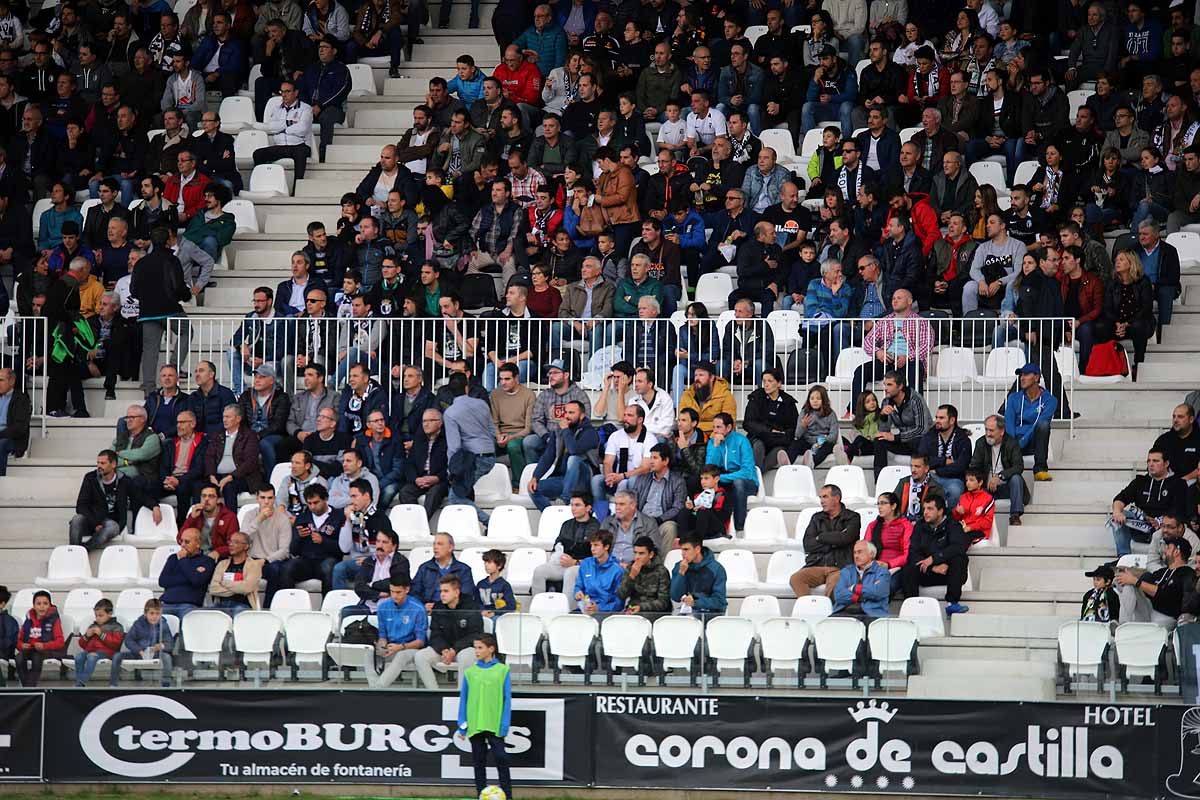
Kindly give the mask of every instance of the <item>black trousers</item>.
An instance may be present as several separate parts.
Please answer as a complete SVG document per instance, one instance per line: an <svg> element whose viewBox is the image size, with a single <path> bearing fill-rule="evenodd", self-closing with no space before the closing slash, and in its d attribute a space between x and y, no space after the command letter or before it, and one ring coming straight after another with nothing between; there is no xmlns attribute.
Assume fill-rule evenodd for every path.
<svg viewBox="0 0 1200 800"><path fill-rule="evenodd" d="M887 465L888 453L911 455L916 452L915 446L909 442L876 440L873 444L874 474L876 479Z"/></svg>
<svg viewBox="0 0 1200 800"><path fill-rule="evenodd" d="M424 492L425 496L424 505L427 515L431 519L444 503L449 493L449 484L445 482L439 482ZM404 504L416 504L424 491L414 484L406 484L401 487L399 494L399 503Z"/></svg>
<svg viewBox="0 0 1200 800"><path fill-rule="evenodd" d="M87 411L79 363L73 361L63 364L58 364L51 360L48 366L47 412L66 411L68 391L75 414Z"/></svg>
<svg viewBox="0 0 1200 800"><path fill-rule="evenodd" d="M489 732L481 732L470 737L476 792L480 793L487 785L487 758L489 749L493 756L499 776L500 787L509 799L513 798L510 773L510 763L503 738Z"/></svg>
<svg viewBox="0 0 1200 800"><path fill-rule="evenodd" d="M284 158L291 158L295 165L295 176L297 180L304 178L307 160L311 154L307 144L298 145L275 145L256 149L253 154L254 165L269 164Z"/></svg>
<svg viewBox="0 0 1200 800"><path fill-rule="evenodd" d="M918 596L920 586L947 586L946 600L951 603L957 603L961 598L963 585L967 578L968 557L962 556L948 560L948 572L944 575L933 572L931 568L922 573L917 564L911 561L902 568L900 575L902 588L906 598Z"/></svg>

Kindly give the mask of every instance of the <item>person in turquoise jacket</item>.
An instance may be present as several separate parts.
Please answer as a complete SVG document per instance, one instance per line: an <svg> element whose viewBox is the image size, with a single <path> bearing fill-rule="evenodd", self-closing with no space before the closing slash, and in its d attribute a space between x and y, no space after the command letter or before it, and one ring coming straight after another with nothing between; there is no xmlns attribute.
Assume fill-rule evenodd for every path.
<svg viewBox="0 0 1200 800"><path fill-rule="evenodd" d="M474 101L482 96L483 89L484 73L476 67L473 57L466 53L458 57L456 64L457 75L447 83L447 94L457 93L459 98L469 110Z"/></svg>
<svg viewBox="0 0 1200 800"><path fill-rule="evenodd" d="M624 604L617 591L624 576L624 571L619 563L611 557L613 538L611 531L599 530L589 534L588 540L592 555L579 563L575 581L573 595L580 611L587 614L602 612L614 612L622 610Z"/></svg>
<svg viewBox="0 0 1200 800"><path fill-rule="evenodd" d="M535 62L543 79L549 75L550 71L565 64L567 49L567 38L564 30L553 19L553 14L549 5L540 5L535 8L533 16L533 25L528 28L513 42L523 52L532 51L538 55Z"/></svg>
<svg viewBox="0 0 1200 800"><path fill-rule="evenodd" d="M758 480L752 445L745 435L735 430L733 417L724 411L714 417L712 434L708 440L706 452L706 463L716 465L721 469L720 483L732 499L734 526L739 535L744 530L746 519L748 498L758 492Z"/></svg>
<svg viewBox="0 0 1200 800"><path fill-rule="evenodd" d="M1058 400L1040 386L1041 370L1038 364L1031 362L1025 364L1018 372L1018 388L1007 397L1004 409L1006 431L1018 439L1023 455L1033 455L1035 481L1047 481L1052 479L1048 469L1048 458L1052 419L1057 411Z"/></svg>
<svg viewBox="0 0 1200 800"><path fill-rule="evenodd" d="M726 572L710 550L703 546L698 534L694 533L680 540L682 560L673 567L670 584L670 595L672 600L690 608L693 613L724 614L727 609L726 585L727 579Z"/></svg>
<svg viewBox="0 0 1200 800"><path fill-rule="evenodd" d="M492 751L499 777L500 786L509 800L513 798L510 771L510 762L504 741L510 728L512 700L511 674L507 665L496 660L497 642L492 634L480 634L473 642L476 663L464 671L460 691L457 736L471 743L476 793L481 793L487 784L487 752Z"/></svg>

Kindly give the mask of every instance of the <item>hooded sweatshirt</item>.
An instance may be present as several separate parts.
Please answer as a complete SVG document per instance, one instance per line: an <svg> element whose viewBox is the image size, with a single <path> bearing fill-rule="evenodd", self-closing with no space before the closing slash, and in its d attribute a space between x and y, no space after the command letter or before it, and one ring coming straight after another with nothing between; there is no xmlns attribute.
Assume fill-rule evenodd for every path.
<svg viewBox="0 0 1200 800"><path fill-rule="evenodd" d="M43 654L47 651L60 651L65 649L66 643L58 611L56 607L52 605L44 616L37 616L36 610L31 608L20 629L17 642L18 648L29 643L41 643L44 647Z"/></svg>
<svg viewBox="0 0 1200 800"><path fill-rule="evenodd" d="M689 565L686 574L681 574L679 563L672 570L670 585L670 596L672 601L680 602L685 595L691 595L694 601L693 610L697 612L707 612L724 613L727 608L726 585L726 574L724 568L718 563L711 550L701 547L702 558L699 563Z"/></svg>

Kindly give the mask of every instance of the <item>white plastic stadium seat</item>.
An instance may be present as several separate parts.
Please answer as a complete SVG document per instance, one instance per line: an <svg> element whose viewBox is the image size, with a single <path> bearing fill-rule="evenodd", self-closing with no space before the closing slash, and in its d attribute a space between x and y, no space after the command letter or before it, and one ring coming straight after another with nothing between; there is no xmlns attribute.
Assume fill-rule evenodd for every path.
<svg viewBox="0 0 1200 800"><path fill-rule="evenodd" d="M510 502L512 497L511 486L511 477L508 466L502 463L496 463L490 471L479 479L473 487L477 504L484 507L491 507Z"/></svg>
<svg viewBox="0 0 1200 800"><path fill-rule="evenodd" d="M241 130L234 139L234 153L236 166L240 169L251 169L254 165L253 155L256 150L267 147L270 143L267 133L262 130Z"/></svg>
<svg viewBox="0 0 1200 800"><path fill-rule="evenodd" d="M1069 112L1069 119L1071 123L1074 123L1077 111L1084 106L1091 93L1087 90L1083 89L1077 89L1068 92Z"/></svg>
<svg viewBox="0 0 1200 800"><path fill-rule="evenodd" d="M824 595L815 595L811 594L797 598L793 606L791 614L792 618L804 619L812 623L828 617L832 614L832 602L830 598Z"/></svg>
<svg viewBox="0 0 1200 800"><path fill-rule="evenodd" d="M88 581L89 585L105 589L119 589L139 585L141 577L140 564L137 548L126 545L110 545L103 550L97 570L97 575Z"/></svg>
<svg viewBox="0 0 1200 800"><path fill-rule="evenodd" d="M1015 380L1015 372L1023 366L1027 360L1024 350L1020 347L1002 347L992 349L988 354L985 364L984 375L976 379L982 384L992 386L1007 386Z"/></svg>
<svg viewBox="0 0 1200 800"><path fill-rule="evenodd" d="M842 504L847 505L861 505L870 503L873 498L867 488L864 470L860 467L852 465L836 465L829 469L826 479L826 483L838 486L842 493Z"/></svg>
<svg viewBox="0 0 1200 800"><path fill-rule="evenodd" d="M822 145L823 135L823 128L819 127L815 127L806 131L801 142L801 151L799 157L800 163L806 166L813 156Z"/></svg>
<svg viewBox="0 0 1200 800"><path fill-rule="evenodd" d="M815 481L812 469L805 465L788 465L778 469L775 474L773 491L765 500L766 504L789 510L796 510L806 507L814 506L819 503Z"/></svg>
<svg viewBox="0 0 1200 800"><path fill-rule="evenodd" d="M1036 173L1040 166L1039 162L1035 160L1028 160L1019 163L1014 173L1014 185L1028 185Z"/></svg>
<svg viewBox="0 0 1200 800"><path fill-rule="evenodd" d="M60 606L64 612L76 619L90 619L89 615L93 614L95 604L103 598L103 593L97 588L79 588L70 590L65 600ZM18 620L19 625L24 620Z"/></svg>
<svg viewBox="0 0 1200 800"><path fill-rule="evenodd" d="M530 602L529 613L538 617L545 623L557 616L569 613L569 606L567 596L560 592L544 592L533 596Z"/></svg>
<svg viewBox="0 0 1200 800"><path fill-rule="evenodd" d="M696 648L703 634L703 625L700 619L693 616L663 616L654 621L652 631L655 656L662 661L664 670L681 669L691 669Z"/></svg>
<svg viewBox="0 0 1200 800"><path fill-rule="evenodd" d="M913 622L917 627L919 639L945 636L945 629L944 618L940 604L937 600L927 597L913 597L904 599L901 607L899 617Z"/></svg>
<svg viewBox="0 0 1200 800"><path fill-rule="evenodd" d="M224 206L224 210L234 215L236 226L235 234L248 233L256 234L260 232L254 204L249 200L238 197ZM279 467L288 465L275 465ZM272 486L277 485L273 481Z"/></svg>
<svg viewBox="0 0 1200 800"><path fill-rule="evenodd" d="M957 386L974 381L979 376L974 352L971 348L945 346L938 351L938 358L935 373L928 382L932 387Z"/></svg>
<svg viewBox="0 0 1200 800"><path fill-rule="evenodd" d="M372 69L368 64L350 64L346 65L351 75L351 89L349 93L350 98L378 95Z"/></svg>
<svg viewBox="0 0 1200 800"><path fill-rule="evenodd" d="M140 508L136 516L132 530L124 535L123 540L126 544L139 545L153 545L164 542L175 542L178 534L175 508L165 503L160 503L159 507L162 517L162 522L156 526L154 522L152 509L147 507Z"/></svg>
<svg viewBox="0 0 1200 800"><path fill-rule="evenodd" d="M347 589L332 590L322 598L320 613L324 614L335 620L339 620L341 612L345 607L358 605L360 598L353 590ZM289 620L294 616L299 612L293 612L287 616Z"/></svg>
<svg viewBox="0 0 1200 800"><path fill-rule="evenodd" d="M142 587L160 588L158 580L165 565L170 556L179 551L179 545L173 543L156 547L152 554L147 575L139 581Z"/></svg>
<svg viewBox="0 0 1200 800"><path fill-rule="evenodd" d="M227 636L232 629L232 620L224 611L200 609L189 613L182 619L182 633L185 647L191 656L193 664L209 664L219 667L219 660Z"/></svg>
<svg viewBox="0 0 1200 800"><path fill-rule="evenodd" d="M812 627L812 631L815 648L815 655L818 665L823 665L823 674L833 670L854 670L860 643L864 639L865 629L863 623L856 619L844 617L828 617L817 622Z"/></svg>
<svg viewBox="0 0 1200 800"><path fill-rule="evenodd" d="M528 490L528 485L534 474L536 468L536 464L527 464L520 475L518 485L518 489L509 502L513 504L518 505L530 510L536 509L536 506L531 497Z"/></svg>
<svg viewBox="0 0 1200 800"><path fill-rule="evenodd" d="M550 506L541 512L538 525L537 538L539 542L553 543L556 539L563 523L572 518L570 506Z"/></svg>
<svg viewBox="0 0 1200 800"><path fill-rule="evenodd" d="M556 660L556 679L559 670L565 666L587 668L592 646L599 633L599 624L595 618L584 614L558 615L549 621L547 629L549 652Z"/></svg>
<svg viewBox="0 0 1200 800"><path fill-rule="evenodd" d="M804 535L813 517L822 510L818 507L812 507L801 510L797 516L794 531L794 540L801 545L801 554L803 554L803 543Z"/></svg>
<svg viewBox="0 0 1200 800"><path fill-rule="evenodd" d="M767 129L762 131L760 138L764 147L770 147L774 149L779 163L800 164L801 160L795 151L792 131L787 129Z"/></svg>
<svg viewBox="0 0 1200 800"><path fill-rule="evenodd" d="M463 549L456 552L456 557L471 569L473 581L477 584L486 577L486 572L483 560L483 553L490 549L486 547L472 547Z"/></svg>
<svg viewBox="0 0 1200 800"><path fill-rule="evenodd" d="M885 492L895 492L901 481L910 476L911 470L909 466L903 465L892 465L884 468L876 480L876 499ZM864 523L862 529L865 535L866 524Z"/></svg>
<svg viewBox="0 0 1200 800"><path fill-rule="evenodd" d="M444 505L437 520L437 533L450 533L457 547L469 542L475 542L481 538L479 523L476 510L473 506L462 504Z"/></svg>
<svg viewBox="0 0 1200 800"><path fill-rule="evenodd" d="M306 611L312 610L311 600L308 592L300 589L279 589L273 597L269 611L285 622L292 612L301 610Z"/></svg>
<svg viewBox="0 0 1200 800"><path fill-rule="evenodd" d="M757 627L765 620L782 616L781 610L778 598L772 595L762 594L755 594L745 597L742 601L737 616L754 621Z"/></svg>
<svg viewBox="0 0 1200 800"><path fill-rule="evenodd" d="M234 647L240 655L243 667L255 667L267 670L269 675L273 655L276 649L276 643L283 630L283 624L279 617L272 612L249 610L238 613L233 622Z"/></svg>
<svg viewBox="0 0 1200 800"><path fill-rule="evenodd" d="M61 545L54 548L50 555L46 576L35 578L34 582L36 586L47 589L66 589L88 584L93 577L87 551L84 547L75 545Z"/></svg>
<svg viewBox="0 0 1200 800"><path fill-rule="evenodd" d="M909 620L897 618L880 618L871 622L866 632L872 660L877 663L879 672L898 672L907 673L914 646L918 640L918 629L915 623Z"/></svg>
<svg viewBox="0 0 1200 800"><path fill-rule="evenodd" d="M764 590L790 592L790 576L804 567L805 559L803 551L795 549L786 549L773 552L768 561L766 578L763 584Z"/></svg>
<svg viewBox="0 0 1200 800"><path fill-rule="evenodd" d="M776 673L784 670L796 673L798 682L808 670L808 663L805 650L809 637L810 625L802 619L774 618L762 621L759 625L759 635L763 660L768 673L768 683L772 680Z"/></svg>
<svg viewBox="0 0 1200 800"><path fill-rule="evenodd" d="M666 553L663 557L664 568L670 573L672 573L674 566L682 561L682 551L678 549L672 549Z"/></svg>
<svg viewBox="0 0 1200 800"><path fill-rule="evenodd" d="M1003 167L999 164L994 162L980 160L970 165L969 171L980 186L987 185L993 186L998 195L1009 195L1009 191Z"/></svg>
<svg viewBox="0 0 1200 800"><path fill-rule="evenodd" d="M323 669L327 643L329 639L330 630L325 624L328 620L328 616L320 612L298 611L289 616L285 624L287 653L294 659L297 669L310 665L318 669Z"/></svg>
<svg viewBox="0 0 1200 800"><path fill-rule="evenodd" d="M1157 681L1162 677L1159 669L1167 642L1167 632L1165 628L1153 623L1124 623L1117 628L1115 634L1115 645L1118 665L1123 674L1122 678L1126 689L1130 678L1148 677Z"/></svg>
<svg viewBox="0 0 1200 800"><path fill-rule="evenodd" d="M872 356L867 354L861 347L848 347L840 351L832 374L827 376L826 383L829 388L838 388L849 389L852 383L853 376L856 369L863 364L869 363L873 360Z"/></svg>
<svg viewBox="0 0 1200 800"><path fill-rule="evenodd" d="M695 299L707 307L711 315L718 314L728 309L728 296L733 290L732 278L727 273L715 272L702 275L697 283Z"/></svg>
<svg viewBox="0 0 1200 800"><path fill-rule="evenodd" d="M803 319L799 312L792 309L785 310L777 309L772 311L766 316L771 327L775 340L776 351L780 353L788 353L799 348L803 342L800 333L800 325ZM681 325L683 320L681 316Z"/></svg>
<svg viewBox="0 0 1200 800"><path fill-rule="evenodd" d="M705 630L706 656L715 661L714 684L719 686L719 674L721 670L736 670L742 673L747 687L750 679L747 661L752 665L752 648L756 633L755 621L746 618L725 616L709 620Z"/></svg>
<svg viewBox="0 0 1200 800"><path fill-rule="evenodd" d="M497 506L491 511L486 541L497 543L511 543L516 544L532 542L533 538L529 520L529 511L522 506L511 504ZM508 473L506 468L505 472L506 480Z"/></svg>
<svg viewBox="0 0 1200 800"><path fill-rule="evenodd" d="M768 27L765 25L752 25L745 28L743 35L748 39L752 47L756 43L757 39L768 32Z"/></svg>
<svg viewBox="0 0 1200 800"><path fill-rule="evenodd" d="M23 620L28 616L28 612L32 607L34 594L38 589L30 588L23 588L14 593L9 605L9 612L19 624L23 624Z"/></svg>
<svg viewBox="0 0 1200 800"><path fill-rule="evenodd" d="M220 104L218 112L221 120L221 128L222 132L234 134L246 128L252 127L256 122L254 114L254 102L252 98L237 96L230 96L223 99Z"/></svg>
<svg viewBox="0 0 1200 800"><path fill-rule="evenodd" d="M254 167L250 177L249 188L239 194L240 199L253 201L266 200L277 197L286 197L290 195L286 173L283 167L278 164L261 164Z"/></svg>
<svg viewBox="0 0 1200 800"><path fill-rule="evenodd" d="M639 670L646 643L652 634L652 623L645 617L634 615L612 615L603 620L600 630L601 643L604 656L609 659L613 669L628 669Z"/></svg>
<svg viewBox="0 0 1200 800"><path fill-rule="evenodd" d="M731 593L745 593L757 590L759 583L754 553L750 549L723 549L717 556L717 561L725 570L727 578L727 591Z"/></svg>
<svg viewBox="0 0 1200 800"><path fill-rule="evenodd" d="M398 504L389 511L389 520L402 543L418 542L423 543L431 541L431 535L428 518L424 506L417 504Z"/></svg>
<svg viewBox="0 0 1200 800"><path fill-rule="evenodd" d="M903 129L898 133L902 144L906 143L911 140L915 134L923 129L919 126L916 126Z"/></svg>
<svg viewBox="0 0 1200 800"><path fill-rule="evenodd" d="M1087 675L1102 680L1104 669L1105 653L1110 641L1110 627L1108 623L1071 621L1060 626L1058 637L1059 659L1065 670L1065 678L1068 683L1072 677Z"/></svg>
<svg viewBox="0 0 1200 800"><path fill-rule="evenodd" d="M540 617L532 613L509 613L497 617L495 623L495 632L499 653L503 655L508 665L532 665L544 631L544 624Z"/></svg>
<svg viewBox="0 0 1200 800"><path fill-rule="evenodd" d="M534 570L545 563L547 558L547 552L539 547L522 547L514 550L508 556L504 574L506 579L512 586L515 594L524 595L529 593Z"/></svg>
<svg viewBox="0 0 1200 800"><path fill-rule="evenodd" d="M745 541L763 544L782 544L787 540L788 534L783 512L781 508L770 506L761 506L748 509L744 533Z"/></svg>
<svg viewBox="0 0 1200 800"><path fill-rule="evenodd" d="M433 550L431 546L423 546L413 548L408 555L410 563L414 568L430 560L433 556Z"/></svg>
<svg viewBox="0 0 1200 800"><path fill-rule="evenodd" d="M1180 267L1186 269L1200 267L1200 234L1180 231L1168 235L1165 240L1179 251Z"/></svg>

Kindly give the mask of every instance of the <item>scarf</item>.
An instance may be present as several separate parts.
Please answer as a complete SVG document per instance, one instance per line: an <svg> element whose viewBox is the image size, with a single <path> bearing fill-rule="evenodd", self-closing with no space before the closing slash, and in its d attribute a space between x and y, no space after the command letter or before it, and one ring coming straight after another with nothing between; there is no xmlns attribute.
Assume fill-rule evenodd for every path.
<svg viewBox="0 0 1200 800"><path fill-rule="evenodd" d="M371 543L369 536L369 531L366 530L366 523L368 519L376 513L376 505L373 503L362 511L355 511L351 509L348 516L351 524L352 536L352 541L354 545L360 545L369 546Z"/></svg>
<svg viewBox="0 0 1200 800"><path fill-rule="evenodd" d="M1112 622L1111 612L1108 606L1107 590L1093 589L1087 596L1081 617L1083 621L1094 622Z"/></svg>
<svg viewBox="0 0 1200 800"><path fill-rule="evenodd" d="M734 138L730 137L730 141L732 149L732 160L738 163L744 163L750 160L750 151L748 145L749 140L752 138L752 133L748 130L741 141Z"/></svg>
<svg viewBox="0 0 1200 800"><path fill-rule="evenodd" d="M855 169L855 179L854 192L848 195L848 168L844 166L839 169L837 183L839 189L846 203L852 205L857 205L857 195L863 184L863 171L861 165Z"/></svg>
<svg viewBox="0 0 1200 800"><path fill-rule="evenodd" d="M360 32L364 34L373 34L377 23L380 27L387 25L390 21L390 1L387 1L379 13L379 20L376 24L376 10L371 2L365 3L363 17L359 27Z"/></svg>
<svg viewBox="0 0 1200 800"><path fill-rule="evenodd" d="M914 87L918 98L937 98L940 88L940 71L938 67L934 66L929 73L922 75L919 71L914 73ZM924 90L922 88L922 83L926 84Z"/></svg>
<svg viewBox="0 0 1200 800"><path fill-rule="evenodd" d="M1062 172L1053 170L1047 166L1045 169L1045 182L1044 195L1040 205L1042 209L1047 210L1053 205L1057 203Z"/></svg>
<svg viewBox="0 0 1200 800"><path fill-rule="evenodd" d="M952 247L948 266L942 276L942 279L949 283L957 277L958 265L957 259L959 249L964 243L972 241L972 237L968 234L964 234L963 238L957 242L952 241L948 235L944 238Z"/></svg>

